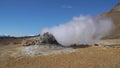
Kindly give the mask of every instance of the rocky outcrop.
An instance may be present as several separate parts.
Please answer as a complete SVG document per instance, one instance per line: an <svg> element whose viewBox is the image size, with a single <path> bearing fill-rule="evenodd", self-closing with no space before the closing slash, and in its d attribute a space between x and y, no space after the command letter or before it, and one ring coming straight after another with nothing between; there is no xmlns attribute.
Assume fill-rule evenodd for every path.
<svg viewBox="0 0 120 68"><path fill-rule="evenodd" d="M40 37L40 43L44 43L51 44L58 44L58 43L53 35L47 32L45 33L41 36Z"/></svg>

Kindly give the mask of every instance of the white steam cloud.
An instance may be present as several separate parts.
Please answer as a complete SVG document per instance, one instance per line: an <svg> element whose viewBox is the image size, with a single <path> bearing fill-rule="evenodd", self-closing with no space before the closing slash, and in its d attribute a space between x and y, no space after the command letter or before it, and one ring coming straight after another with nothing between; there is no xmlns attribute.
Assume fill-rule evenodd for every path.
<svg viewBox="0 0 120 68"><path fill-rule="evenodd" d="M42 30L42 34L46 32L48 32L52 34L53 34L53 35L60 44L65 46L69 46L73 44L78 44L76 45L83 44L94 44L99 43L99 41L100 39L108 34L109 34L109 33L113 27L113 23L112 23L111 19L105 17L97 16L81 16L79 17L75 17L70 21L64 24L61 24L61 25L50 28L46 28Z"/></svg>

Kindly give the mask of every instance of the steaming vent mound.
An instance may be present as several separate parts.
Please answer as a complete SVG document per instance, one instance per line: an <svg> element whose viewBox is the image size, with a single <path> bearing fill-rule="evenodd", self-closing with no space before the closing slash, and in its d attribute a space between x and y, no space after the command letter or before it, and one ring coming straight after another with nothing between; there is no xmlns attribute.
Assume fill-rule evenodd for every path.
<svg viewBox="0 0 120 68"><path fill-rule="evenodd" d="M58 44L59 46L59 44L53 35L48 32L44 33L40 38L40 43L51 44Z"/></svg>
<svg viewBox="0 0 120 68"><path fill-rule="evenodd" d="M22 46L24 46L21 51L21 55L23 56L27 55L34 56L39 56L44 55L55 54L63 52L61 53L65 52L63 53L69 53L74 52L74 48L69 47L65 47L61 45L58 43L53 35L47 32L42 35L40 37L37 41L36 43L36 39L32 40L34 39L26 41L26 43Z"/></svg>

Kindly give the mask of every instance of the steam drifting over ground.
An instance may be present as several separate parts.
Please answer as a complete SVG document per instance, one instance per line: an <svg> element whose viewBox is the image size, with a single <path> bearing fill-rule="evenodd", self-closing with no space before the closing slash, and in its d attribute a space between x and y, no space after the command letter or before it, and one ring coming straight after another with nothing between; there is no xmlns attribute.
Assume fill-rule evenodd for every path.
<svg viewBox="0 0 120 68"><path fill-rule="evenodd" d="M44 32L48 32L52 34L53 34L53 35L60 44L65 46L69 46L73 44L78 44L76 45L83 44L90 44L88 45L99 43L99 41L100 39L108 34L109 34L109 33L114 26L111 20L111 19L105 17L97 16L81 16L79 17L72 17L74 18L70 21L64 24L61 24L61 25L50 28L46 28L42 30L41 34L46 33Z"/></svg>

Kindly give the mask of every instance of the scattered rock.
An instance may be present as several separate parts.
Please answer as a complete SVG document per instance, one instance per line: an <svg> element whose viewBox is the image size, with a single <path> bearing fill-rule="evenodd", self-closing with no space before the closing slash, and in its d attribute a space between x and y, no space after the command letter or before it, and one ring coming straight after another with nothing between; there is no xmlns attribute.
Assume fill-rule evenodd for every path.
<svg viewBox="0 0 120 68"><path fill-rule="evenodd" d="M33 39L29 39L25 40L25 42L23 43L23 47L24 46L37 45L39 42L39 40Z"/></svg>

